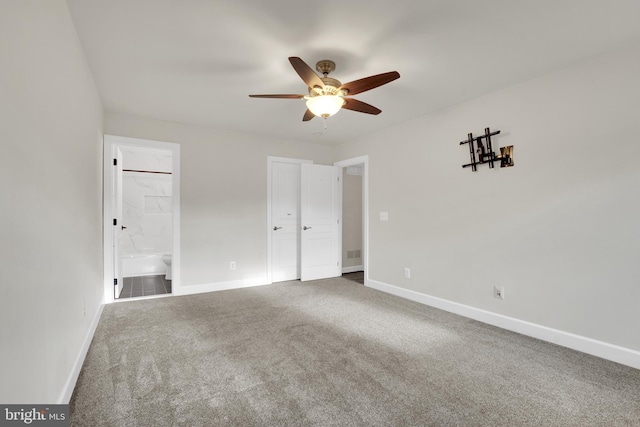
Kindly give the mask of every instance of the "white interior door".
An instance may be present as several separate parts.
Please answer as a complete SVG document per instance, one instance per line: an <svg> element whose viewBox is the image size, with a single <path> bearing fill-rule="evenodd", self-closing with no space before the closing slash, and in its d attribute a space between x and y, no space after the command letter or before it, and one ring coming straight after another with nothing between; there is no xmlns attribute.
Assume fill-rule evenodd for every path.
<svg viewBox="0 0 640 427"><path fill-rule="evenodd" d="M112 205L114 209L113 215L114 219L113 228L113 237L112 241L113 247L113 276L116 283L114 285L114 298L118 299L123 288L122 265L122 258L120 254L120 240L123 228L122 220L123 216L123 164L123 158L122 153L119 147L115 147L114 152L114 163L112 195Z"/></svg>
<svg viewBox="0 0 640 427"><path fill-rule="evenodd" d="M273 282L292 280L300 279L300 253L299 249L300 231L300 190L301 168L299 163L291 163L273 162L271 166L271 231L272 277Z"/></svg>
<svg viewBox="0 0 640 427"><path fill-rule="evenodd" d="M301 171L301 244L300 277L302 281L341 276L341 227L340 220L342 195L341 168L334 166L330 166L310 164L301 164Z"/></svg>

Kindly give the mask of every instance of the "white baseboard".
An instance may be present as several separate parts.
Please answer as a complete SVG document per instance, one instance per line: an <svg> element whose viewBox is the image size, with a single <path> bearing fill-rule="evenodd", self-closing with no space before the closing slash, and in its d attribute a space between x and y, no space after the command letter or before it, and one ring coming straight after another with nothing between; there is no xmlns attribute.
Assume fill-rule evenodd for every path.
<svg viewBox="0 0 640 427"><path fill-rule="evenodd" d="M342 273L348 273L364 271L364 269L363 265L358 265L356 266L351 266L343 267L342 269Z"/></svg>
<svg viewBox="0 0 640 427"><path fill-rule="evenodd" d="M456 314L498 327L542 340L635 368L640 370L640 352L604 342L528 322L439 298L373 280L365 280L365 286Z"/></svg>
<svg viewBox="0 0 640 427"><path fill-rule="evenodd" d="M57 404L68 404L70 400L80 373L83 364L91 343L104 308L104 303L101 303L98 308L95 314L88 332L85 337L83 344L74 364L71 372L66 382L59 398Z"/></svg>
<svg viewBox="0 0 640 427"><path fill-rule="evenodd" d="M264 278L259 279L244 280L210 283L194 285L181 286L173 291L173 295L179 296L203 293L210 292L244 288L271 284Z"/></svg>

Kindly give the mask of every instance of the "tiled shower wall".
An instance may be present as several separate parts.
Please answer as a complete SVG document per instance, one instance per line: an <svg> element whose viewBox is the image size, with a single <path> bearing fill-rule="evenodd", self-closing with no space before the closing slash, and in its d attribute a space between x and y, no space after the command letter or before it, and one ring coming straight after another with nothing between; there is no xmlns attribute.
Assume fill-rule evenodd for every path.
<svg viewBox="0 0 640 427"><path fill-rule="evenodd" d="M128 257L143 254L171 253L172 235L172 202L171 175L141 172L123 172L123 225L127 227L121 235L120 250L123 257ZM123 154L123 169L129 169L160 172L171 171L171 153L164 151L146 151L130 149L124 149Z"/></svg>

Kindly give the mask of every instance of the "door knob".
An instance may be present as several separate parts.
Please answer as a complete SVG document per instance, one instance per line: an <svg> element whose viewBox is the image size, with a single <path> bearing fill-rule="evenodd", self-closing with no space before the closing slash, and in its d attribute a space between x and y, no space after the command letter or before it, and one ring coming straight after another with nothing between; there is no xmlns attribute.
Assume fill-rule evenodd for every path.
<svg viewBox="0 0 640 427"><path fill-rule="evenodd" d="M121 228L121 230L123 230L127 228L126 226L122 225Z"/></svg>
<svg viewBox="0 0 640 427"><path fill-rule="evenodd" d="M283 227L274 226L273 229L274 231L278 231L277 230L282 228Z"/></svg>
<svg viewBox="0 0 640 427"><path fill-rule="evenodd" d="M313 228L311 227L303 226L303 230L307 230Z"/></svg>

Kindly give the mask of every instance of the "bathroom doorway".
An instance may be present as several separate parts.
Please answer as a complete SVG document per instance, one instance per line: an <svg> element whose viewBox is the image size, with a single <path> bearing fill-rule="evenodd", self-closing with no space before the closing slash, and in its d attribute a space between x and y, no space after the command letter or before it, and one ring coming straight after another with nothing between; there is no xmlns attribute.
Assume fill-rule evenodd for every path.
<svg viewBox="0 0 640 427"><path fill-rule="evenodd" d="M172 294L179 284L179 145L161 142L105 135L104 213L105 223L105 300L109 302L127 298L145 297Z"/></svg>

